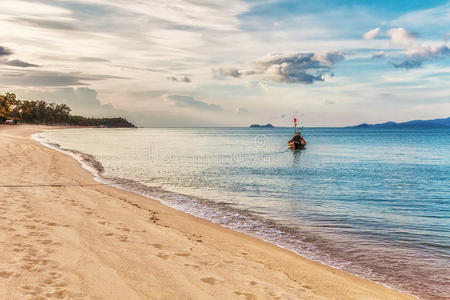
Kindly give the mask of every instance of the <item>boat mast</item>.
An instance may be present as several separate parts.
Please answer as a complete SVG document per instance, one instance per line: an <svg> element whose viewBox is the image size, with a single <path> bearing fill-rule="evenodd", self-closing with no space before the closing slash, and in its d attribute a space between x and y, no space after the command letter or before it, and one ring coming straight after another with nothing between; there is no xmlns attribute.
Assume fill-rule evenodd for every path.
<svg viewBox="0 0 450 300"><path fill-rule="evenodd" d="M297 124L297 120L295 116L294 117L294 136L295 136L297 132L296 131Z"/></svg>

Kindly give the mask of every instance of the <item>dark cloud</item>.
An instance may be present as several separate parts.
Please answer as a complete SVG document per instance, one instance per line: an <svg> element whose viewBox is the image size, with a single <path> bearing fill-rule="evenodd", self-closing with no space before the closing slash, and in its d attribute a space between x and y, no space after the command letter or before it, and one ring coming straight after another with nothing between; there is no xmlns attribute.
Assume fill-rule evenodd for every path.
<svg viewBox="0 0 450 300"><path fill-rule="evenodd" d="M41 19L35 18L15 18L10 21L14 22L18 22L27 25L37 27L45 28L55 30L64 30L69 31L80 30L71 22L67 22L48 20Z"/></svg>
<svg viewBox="0 0 450 300"><path fill-rule="evenodd" d="M166 102L178 107L190 108L199 110L212 111L216 111L220 112L224 110L220 106L219 105L207 103L205 102L199 101L194 98L189 96L175 95L169 95L167 96L166 97Z"/></svg>
<svg viewBox="0 0 450 300"><path fill-rule="evenodd" d="M109 62L109 60L103 58L93 57L79 57L78 59L79 61L90 62Z"/></svg>
<svg viewBox="0 0 450 300"><path fill-rule="evenodd" d="M8 73L3 73L2 76L7 77L21 77L25 75L24 73L12 72Z"/></svg>
<svg viewBox="0 0 450 300"><path fill-rule="evenodd" d="M264 77L268 80L277 82L296 83L310 84L316 81L324 81L324 74L330 74L330 69L334 64L343 60L344 56L338 52L328 52L320 54L308 53L300 53L291 55L275 54L269 55L260 60L255 63L258 69L262 69Z"/></svg>
<svg viewBox="0 0 450 300"><path fill-rule="evenodd" d="M86 85L86 83L80 82L86 78L77 75L67 74L56 72L43 71L41 72L28 72L23 76L19 78L11 78L10 80L6 79L2 80L2 83L5 84L15 86L77 86Z"/></svg>
<svg viewBox="0 0 450 300"><path fill-rule="evenodd" d="M419 68L422 66L423 62L423 60L419 59L412 59L408 58L410 59L404 59L406 60L397 63L395 62L391 62L392 65L396 68L403 68L407 70L415 68Z"/></svg>
<svg viewBox="0 0 450 300"><path fill-rule="evenodd" d="M0 47L0 56L8 56L14 53L13 52L13 51L5 47L1 46Z"/></svg>
<svg viewBox="0 0 450 300"><path fill-rule="evenodd" d="M445 45L439 45L437 46L420 46L417 48L408 51L403 59L399 61L392 61L391 63L394 67L407 69L420 68L424 62L431 60L441 59L450 56L450 49Z"/></svg>
<svg viewBox="0 0 450 300"><path fill-rule="evenodd" d="M239 78L244 75L253 75L258 73L254 70L240 70L236 68L219 68L217 69L212 69L213 74L215 78L226 77L232 77Z"/></svg>
<svg viewBox="0 0 450 300"><path fill-rule="evenodd" d="M70 62L74 61L79 62L79 61L84 62L110 62L109 60L104 58L98 57L75 57L59 55L43 55L39 57L46 60L57 61L70 61Z"/></svg>
<svg viewBox="0 0 450 300"><path fill-rule="evenodd" d="M50 87L67 86L79 86L88 85L84 82L91 81L95 81L107 79L124 79L121 77L117 77L108 75L94 74L71 73L67 73L46 71L29 71L25 73L24 72L24 76L17 78L7 78L3 79L1 83L5 85L16 86L46 86ZM2 71L0 68L0 73Z"/></svg>
<svg viewBox="0 0 450 300"><path fill-rule="evenodd" d="M0 64L17 67L27 68L30 67L39 67L39 65L29 63L19 60L15 59L17 60L8 60L0 61Z"/></svg>
<svg viewBox="0 0 450 300"><path fill-rule="evenodd" d="M213 70L215 76L228 77L240 77L244 75L249 75L258 74L263 76L263 78L269 81L291 83L297 83L310 84L316 81L324 81L324 75L332 75L331 70L335 64L344 60L344 55L339 52L325 52L321 53L299 53L290 55L278 54L270 54L257 61L253 62L254 69L250 70L240 70L236 68L223 68Z"/></svg>
<svg viewBox="0 0 450 300"><path fill-rule="evenodd" d="M181 82L190 83L191 81L190 77L189 77L185 75L178 77L172 76L168 76L167 79L168 80L175 82Z"/></svg>

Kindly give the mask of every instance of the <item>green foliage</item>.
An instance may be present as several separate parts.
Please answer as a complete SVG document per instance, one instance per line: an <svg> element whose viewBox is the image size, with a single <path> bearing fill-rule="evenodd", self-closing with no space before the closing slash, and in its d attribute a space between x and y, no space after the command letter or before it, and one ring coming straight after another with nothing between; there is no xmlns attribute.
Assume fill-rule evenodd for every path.
<svg viewBox="0 0 450 300"><path fill-rule="evenodd" d="M116 127L135 127L135 125L134 125L123 118L88 118L80 116L71 116L70 120L70 124L72 125L79 126L95 126Z"/></svg>
<svg viewBox="0 0 450 300"><path fill-rule="evenodd" d="M65 104L48 103L44 101L22 101L18 99L15 94L7 93L4 95L0 95L0 121L4 121L6 119L11 119L25 123L32 124L61 125L90 126L121 127L136 127L125 119L121 118L88 118L80 116L72 116L70 107Z"/></svg>

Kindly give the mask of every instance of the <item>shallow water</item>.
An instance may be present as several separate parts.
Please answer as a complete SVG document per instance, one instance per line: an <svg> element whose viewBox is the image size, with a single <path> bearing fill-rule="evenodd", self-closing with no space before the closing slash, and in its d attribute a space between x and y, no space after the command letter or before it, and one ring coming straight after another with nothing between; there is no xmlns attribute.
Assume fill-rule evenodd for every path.
<svg viewBox="0 0 450 300"><path fill-rule="evenodd" d="M287 150L287 142L292 134L293 129L205 128L166 129L71 129L45 132L41 137L50 142L57 143L63 148L76 150L93 155L104 166L103 179L159 199L172 206L237 230L252 234L310 258L427 299L447 299L450 295L450 129L429 129L417 130L306 128L303 133L308 142L307 149L299 151Z"/></svg>

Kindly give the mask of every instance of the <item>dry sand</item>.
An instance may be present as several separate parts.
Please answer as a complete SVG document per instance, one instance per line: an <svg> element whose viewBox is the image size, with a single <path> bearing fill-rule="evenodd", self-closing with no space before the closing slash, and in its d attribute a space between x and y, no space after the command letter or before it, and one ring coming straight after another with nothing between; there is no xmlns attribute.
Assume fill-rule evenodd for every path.
<svg viewBox="0 0 450 300"><path fill-rule="evenodd" d="M12 127L0 126L0 228L0 299L45 299L49 298L70 299L295 299L415 299L383 286L308 260L268 243L230 230L165 206L157 201L101 184L93 180L93 176L69 156L43 146L29 137L33 133L45 128L36 126L22 126Z"/></svg>

